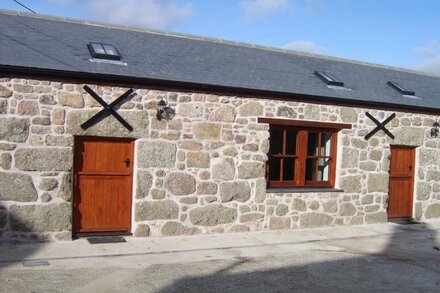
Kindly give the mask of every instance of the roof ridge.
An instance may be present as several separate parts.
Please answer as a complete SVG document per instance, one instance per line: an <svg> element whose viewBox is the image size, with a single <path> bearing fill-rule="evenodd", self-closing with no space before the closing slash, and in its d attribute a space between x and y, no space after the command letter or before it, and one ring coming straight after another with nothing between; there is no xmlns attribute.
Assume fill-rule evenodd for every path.
<svg viewBox="0 0 440 293"><path fill-rule="evenodd" d="M110 23L95 21L91 21L65 17L42 14L37 14L4 9L0 9L0 14L4 14L36 18L70 23L74 23L102 27L112 29L117 29L169 36L217 43L257 49L294 55L321 59L348 63L372 67L385 69L433 77L440 78L440 74L433 73L412 69L386 65L370 62L362 61L351 59L320 54L316 54L289 49L237 41L189 34L174 32L163 30L143 28L134 26L114 24Z"/></svg>

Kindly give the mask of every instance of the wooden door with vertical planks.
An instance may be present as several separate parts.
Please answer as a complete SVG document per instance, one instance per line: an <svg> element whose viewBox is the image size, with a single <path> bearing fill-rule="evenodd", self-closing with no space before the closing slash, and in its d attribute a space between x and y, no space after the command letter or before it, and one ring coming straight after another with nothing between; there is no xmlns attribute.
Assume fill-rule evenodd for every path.
<svg viewBox="0 0 440 293"><path fill-rule="evenodd" d="M84 235L129 234L131 229L133 154L133 141L121 139L105 138L75 137L74 176L73 224L74 234L78 236Z"/></svg>
<svg viewBox="0 0 440 293"><path fill-rule="evenodd" d="M389 177L389 193L387 214L388 212L388 218L412 218L413 202L414 172L415 160L415 148L404 147L400 146L391 146L391 155Z"/></svg>

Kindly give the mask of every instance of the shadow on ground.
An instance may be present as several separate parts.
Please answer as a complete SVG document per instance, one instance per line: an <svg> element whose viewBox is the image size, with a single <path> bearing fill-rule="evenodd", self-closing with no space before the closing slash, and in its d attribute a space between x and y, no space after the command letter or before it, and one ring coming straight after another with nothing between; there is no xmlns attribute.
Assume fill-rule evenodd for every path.
<svg viewBox="0 0 440 293"><path fill-rule="evenodd" d="M215 261L200 263L176 265L170 273L176 280L170 285L156 289L160 292L313 292L357 292L361 291L374 292L392 291L397 292L440 292L440 244L435 242L436 232L427 228L416 230L410 226L397 226L390 240L382 251L377 253L381 240L372 238L355 241L334 240L334 244L341 249L323 248L289 255L256 259L246 258L239 258L228 263L221 261ZM160 267L150 270L152 280L156 271L160 272ZM305 259L316 259L309 263L301 260L301 254Z"/></svg>

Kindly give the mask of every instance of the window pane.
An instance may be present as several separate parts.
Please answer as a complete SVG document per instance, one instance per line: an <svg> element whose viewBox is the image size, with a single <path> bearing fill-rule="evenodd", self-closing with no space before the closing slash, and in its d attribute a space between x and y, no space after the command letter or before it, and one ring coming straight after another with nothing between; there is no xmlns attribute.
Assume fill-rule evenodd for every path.
<svg viewBox="0 0 440 293"><path fill-rule="evenodd" d="M280 179L280 163L281 159L279 158L271 158L269 162L269 180L279 181Z"/></svg>
<svg viewBox="0 0 440 293"><path fill-rule="evenodd" d="M318 155L318 133L309 132L308 135L307 150L307 154L310 155Z"/></svg>
<svg viewBox="0 0 440 293"><path fill-rule="evenodd" d="M283 164L283 180L289 181L293 180L294 176L294 158L285 158Z"/></svg>
<svg viewBox="0 0 440 293"><path fill-rule="evenodd" d="M315 167L316 163L316 159L306 159L306 176L305 180L308 181L312 181L316 180L316 169Z"/></svg>
<svg viewBox="0 0 440 293"><path fill-rule="evenodd" d="M95 43L91 44L95 53L100 54L106 54L106 53L102 45L100 44L93 44Z"/></svg>
<svg viewBox="0 0 440 293"><path fill-rule="evenodd" d="M110 45L103 45L104 48L107 54L112 55L118 56L119 55L114 47Z"/></svg>
<svg viewBox="0 0 440 293"><path fill-rule="evenodd" d="M321 156L330 156L331 154L331 133L321 133Z"/></svg>
<svg viewBox="0 0 440 293"><path fill-rule="evenodd" d="M283 138L283 131L281 130L275 129L270 132L270 148L269 153L272 154L282 154Z"/></svg>
<svg viewBox="0 0 440 293"><path fill-rule="evenodd" d="M328 181L329 179L329 165L330 161L331 160L322 158L318 160L318 176L317 180L320 181Z"/></svg>
<svg viewBox="0 0 440 293"><path fill-rule="evenodd" d="M296 147L297 131L293 130L287 130L286 137L286 154L293 155L297 154L296 153Z"/></svg>

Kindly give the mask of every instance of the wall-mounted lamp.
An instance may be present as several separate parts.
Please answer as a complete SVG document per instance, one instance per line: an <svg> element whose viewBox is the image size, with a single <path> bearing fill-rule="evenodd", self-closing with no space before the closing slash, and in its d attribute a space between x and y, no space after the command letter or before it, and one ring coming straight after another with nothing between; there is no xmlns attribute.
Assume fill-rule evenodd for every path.
<svg viewBox="0 0 440 293"><path fill-rule="evenodd" d="M431 131L430 129L430 133L431 137L438 137L440 130L440 124L437 122L435 122L432 126Z"/></svg>
<svg viewBox="0 0 440 293"><path fill-rule="evenodd" d="M172 119L175 115L175 110L170 107L164 100L162 100L158 103L158 107L156 116L159 121L160 121L163 119L167 120L167 121Z"/></svg>

